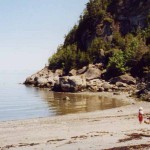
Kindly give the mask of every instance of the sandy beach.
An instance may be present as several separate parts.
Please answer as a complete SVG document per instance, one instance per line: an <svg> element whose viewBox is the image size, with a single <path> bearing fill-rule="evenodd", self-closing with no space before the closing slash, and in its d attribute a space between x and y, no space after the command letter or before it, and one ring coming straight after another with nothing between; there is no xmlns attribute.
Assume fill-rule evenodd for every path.
<svg viewBox="0 0 150 150"><path fill-rule="evenodd" d="M132 103L130 105L124 106L117 108L106 110L87 113L74 114L68 115L45 118L30 119L26 120L12 121L0 122L0 149L3 150L40 150L91 150L111 149L113 150L130 149L143 149L147 150L150 149L150 124L143 123L139 124L137 116L139 106L144 108L144 121L150 114L150 103L146 102L138 102L133 99L125 94L117 95L109 94L106 96L114 96L120 99L129 101Z"/></svg>

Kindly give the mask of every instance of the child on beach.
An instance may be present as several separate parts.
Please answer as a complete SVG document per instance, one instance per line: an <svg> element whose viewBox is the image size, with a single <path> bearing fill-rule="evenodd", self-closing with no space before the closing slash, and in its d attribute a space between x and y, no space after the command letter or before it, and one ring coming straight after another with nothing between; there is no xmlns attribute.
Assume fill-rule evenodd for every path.
<svg viewBox="0 0 150 150"><path fill-rule="evenodd" d="M140 106L138 114L138 118L140 123L141 124L143 120L143 116L144 112L143 114L143 108L141 107Z"/></svg>

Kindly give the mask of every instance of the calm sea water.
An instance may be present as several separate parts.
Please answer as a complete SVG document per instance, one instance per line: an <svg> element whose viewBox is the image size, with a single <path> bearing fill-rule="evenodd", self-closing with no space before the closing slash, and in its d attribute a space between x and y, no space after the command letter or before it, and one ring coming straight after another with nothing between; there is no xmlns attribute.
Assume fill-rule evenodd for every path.
<svg viewBox="0 0 150 150"><path fill-rule="evenodd" d="M45 117L52 116L68 114L72 113L87 112L106 109L117 107L124 105L126 105L126 103L113 99L109 99L105 97L101 97L97 95L85 95L81 94L81 95L70 93L60 93L50 92L48 89L46 90L36 88L20 84L18 84L23 82L27 76L31 75L32 74L36 72L34 71L0 71L0 121L12 120L25 119L41 117ZM70 101L65 101L62 99L66 96L70 97Z"/></svg>

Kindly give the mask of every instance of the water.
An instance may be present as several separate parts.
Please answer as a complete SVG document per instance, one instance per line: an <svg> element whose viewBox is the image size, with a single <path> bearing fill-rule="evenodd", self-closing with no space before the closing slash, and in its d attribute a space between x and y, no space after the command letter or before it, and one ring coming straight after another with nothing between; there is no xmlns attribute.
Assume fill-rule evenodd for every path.
<svg viewBox="0 0 150 150"><path fill-rule="evenodd" d="M97 95L86 95L80 94L66 93L62 93L50 92L48 89L46 90L36 88L19 84L20 83L24 81L26 77L34 73L34 71L22 71L20 72L16 71L10 72L12 71L0 71L0 121L13 120L25 119L41 117L46 117L50 116L63 115L72 113L89 112L98 110L102 110L112 108L118 107L124 105L128 104L127 103L114 99L109 99L105 97L101 97ZM63 98L67 95L70 99L70 101L65 101Z"/></svg>

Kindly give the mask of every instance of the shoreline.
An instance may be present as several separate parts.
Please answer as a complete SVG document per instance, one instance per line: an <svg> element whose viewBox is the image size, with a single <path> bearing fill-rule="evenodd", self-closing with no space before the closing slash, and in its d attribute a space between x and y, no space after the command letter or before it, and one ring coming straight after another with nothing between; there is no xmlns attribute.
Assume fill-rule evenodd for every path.
<svg viewBox="0 0 150 150"><path fill-rule="evenodd" d="M93 149L91 150L100 149L110 149L114 147L122 147L129 146L133 147L133 146L137 145L143 149L150 148L150 142L149 138L150 136L150 132L149 128L150 124L144 124L146 123L139 124L137 116L138 109L141 105L144 108L145 116L150 116L150 103L141 101L142 102L137 102L131 98L134 101L129 105L116 108L99 111L85 113L71 114L66 115L43 118L30 119L26 120L8 121L0 122L0 150L10 149L14 150L35 149L48 149L65 150L74 149L72 150L81 149ZM125 99L121 93L120 96L124 101ZM113 95L121 99L117 95ZM130 100L127 96L126 100ZM95 94L94 92L90 94Z"/></svg>
<svg viewBox="0 0 150 150"><path fill-rule="evenodd" d="M128 92L117 92L120 94L114 94L114 92L95 92L87 91L83 92L67 92L68 95L75 95L90 96L99 96L103 98L113 99L127 103L125 105L119 106L112 108L102 109L93 111L81 112L70 113L66 114L62 114L54 116L45 116L33 118L28 118L18 119L0 120L0 124L2 122L17 121L22 121L35 119L50 118L59 116L72 115L79 114L90 113L94 112L93 113L98 111L102 111L112 109L119 108L123 106L127 106L133 104L134 104L139 101L135 98L131 96L130 95ZM71 99L67 96L69 99L69 100L67 100L65 98L64 96L64 102L65 101L70 101L70 100ZM49 90L46 88L44 89L42 90ZM56 92L59 93L63 93L61 92Z"/></svg>
<svg viewBox="0 0 150 150"><path fill-rule="evenodd" d="M128 104L131 104L137 101L136 100L134 97L130 96L131 95L127 92L80 92L78 93L74 93L80 95L80 94L83 95L98 95L104 97L112 98L123 101L128 102L130 103ZM114 94L114 93L118 93L119 94Z"/></svg>

